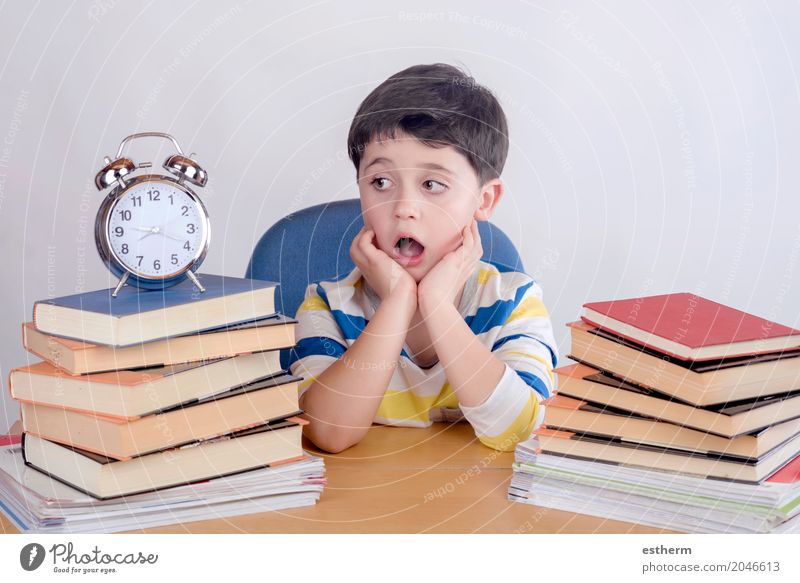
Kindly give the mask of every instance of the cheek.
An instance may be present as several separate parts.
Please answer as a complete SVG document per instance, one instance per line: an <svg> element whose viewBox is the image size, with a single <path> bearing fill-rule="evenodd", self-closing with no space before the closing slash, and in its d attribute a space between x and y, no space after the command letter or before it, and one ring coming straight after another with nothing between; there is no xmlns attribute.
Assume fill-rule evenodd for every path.
<svg viewBox="0 0 800 583"><path fill-rule="evenodd" d="M362 215L366 228L375 228L376 223L379 223L377 209L367 200L362 199L361 210L362 208Z"/></svg>
<svg viewBox="0 0 800 583"><path fill-rule="evenodd" d="M384 217L379 208L362 207L362 214L365 227L374 231L377 245L384 250L389 249L390 243L385 239L391 235L391 229L386 218Z"/></svg>
<svg viewBox="0 0 800 583"><path fill-rule="evenodd" d="M448 244L448 250L451 251L455 250L460 247L463 242L463 238L460 231L457 231L449 233Z"/></svg>
<svg viewBox="0 0 800 583"><path fill-rule="evenodd" d="M437 261L441 260L444 256L458 248L461 243L460 235L454 232L454 227L446 229L442 229L435 234L435 237L429 239L429 244L426 248L433 260Z"/></svg>
<svg viewBox="0 0 800 583"><path fill-rule="evenodd" d="M442 225L445 232L451 235L454 233L459 233L464 226L470 224L475 214L475 207L468 204L467 194L461 192L456 200L451 201L447 204L441 205L437 210L437 215L438 223Z"/></svg>
<svg viewBox="0 0 800 583"><path fill-rule="evenodd" d="M464 209L455 204L449 207L444 206L437 208L436 217L430 217L435 228L428 230L429 238L428 238L430 250L438 259L457 248L462 244L461 229L466 220L462 215L464 215Z"/></svg>

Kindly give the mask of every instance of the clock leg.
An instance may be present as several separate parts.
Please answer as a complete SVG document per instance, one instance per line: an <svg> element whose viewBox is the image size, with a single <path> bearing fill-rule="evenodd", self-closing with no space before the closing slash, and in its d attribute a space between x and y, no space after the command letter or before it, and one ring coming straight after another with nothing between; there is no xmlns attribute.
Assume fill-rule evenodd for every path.
<svg viewBox="0 0 800 583"><path fill-rule="evenodd" d="M125 272L121 277L116 287L112 293L112 297L116 298L119 292L125 284L129 276L129 273Z"/></svg>
<svg viewBox="0 0 800 583"><path fill-rule="evenodd" d="M206 291L194 273L190 270L186 272L187 276L198 289L201 293Z"/></svg>

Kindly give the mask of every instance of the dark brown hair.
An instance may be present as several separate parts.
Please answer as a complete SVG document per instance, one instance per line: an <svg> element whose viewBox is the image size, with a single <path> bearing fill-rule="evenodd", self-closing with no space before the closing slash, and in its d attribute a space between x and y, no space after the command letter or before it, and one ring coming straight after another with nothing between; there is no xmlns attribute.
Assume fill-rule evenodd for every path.
<svg viewBox="0 0 800 583"><path fill-rule="evenodd" d="M416 65L394 74L372 91L361 104L350 127L348 138L348 151L358 173L364 149L374 138L394 138L396 130L400 130L433 147L453 146L467 158L482 184L491 179L499 177L506 160L508 149L508 133L506 117L498 101L490 91L476 82L474 78L454 66L439 63L428 65Z"/></svg>

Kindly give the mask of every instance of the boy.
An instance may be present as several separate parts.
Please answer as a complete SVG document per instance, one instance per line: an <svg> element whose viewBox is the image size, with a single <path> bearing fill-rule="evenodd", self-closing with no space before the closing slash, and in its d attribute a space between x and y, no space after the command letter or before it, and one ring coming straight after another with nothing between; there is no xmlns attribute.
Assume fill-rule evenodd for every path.
<svg viewBox="0 0 800 583"><path fill-rule="evenodd" d="M438 64L413 66L387 79L363 101L351 125L348 140L350 156L356 168L364 225L349 249L356 268L341 280L310 285L298 313L298 343L290 358L290 371L302 377L300 403L311 423L306 428L306 436L321 449L335 453L359 442L373 422L425 428L433 422L467 419L484 445L508 452L542 422L544 409L539 403L553 391L556 345L539 286L523 272L502 272L483 260L477 220L489 220L504 191L499 177L508 151L507 124L501 106L490 92L453 66Z"/></svg>

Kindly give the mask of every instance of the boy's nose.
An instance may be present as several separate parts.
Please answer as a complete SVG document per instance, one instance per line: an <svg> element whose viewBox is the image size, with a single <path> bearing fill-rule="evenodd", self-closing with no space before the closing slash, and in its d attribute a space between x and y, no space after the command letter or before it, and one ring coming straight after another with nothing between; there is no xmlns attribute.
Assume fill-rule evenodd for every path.
<svg viewBox="0 0 800 583"><path fill-rule="evenodd" d="M395 201L394 208L394 214L396 219L400 219L419 218L419 201L415 199L414 195L410 193L400 193Z"/></svg>

